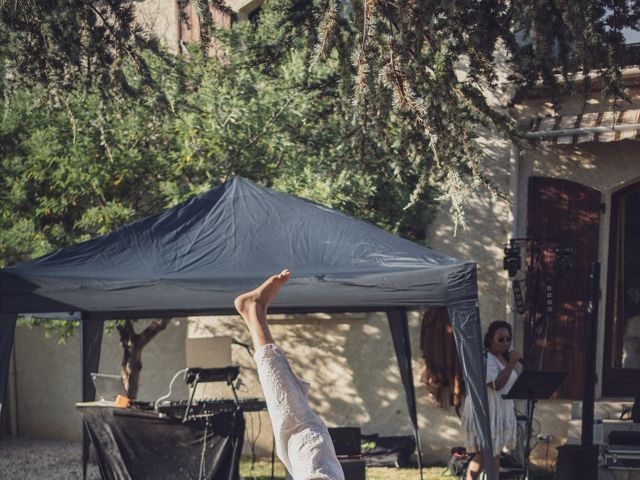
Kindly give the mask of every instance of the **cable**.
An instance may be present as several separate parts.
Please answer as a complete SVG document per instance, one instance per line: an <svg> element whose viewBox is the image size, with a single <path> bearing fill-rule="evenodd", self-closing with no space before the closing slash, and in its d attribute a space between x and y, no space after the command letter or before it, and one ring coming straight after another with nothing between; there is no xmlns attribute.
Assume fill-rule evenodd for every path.
<svg viewBox="0 0 640 480"><path fill-rule="evenodd" d="M555 461L553 464L552 470L553 480L558 480L558 476L559 474L557 470L557 457Z"/></svg>
<svg viewBox="0 0 640 480"><path fill-rule="evenodd" d="M260 412L250 412L249 415L250 421L250 425L249 442L251 454L251 462L250 473L254 480L258 480L255 473L256 449L257 441L261 434L262 426L262 418ZM258 422L257 433L255 431L254 422L254 418L253 414L257 414L258 418Z"/></svg>
<svg viewBox="0 0 640 480"><path fill-rule="evenodd" d="M201 480L206 477L206 471L205 458L207 438L209 422L209 419L205 419L205 429L203 439L203 447L201 453L200 465L199 472L199 480Z"/></svg>
<svg viewBox="0 0 640 480"><path fill-rule="evenodd" d="M254 424L253 412L249 415L250 421L250 435L249 442L251 454L250 476L255 480L256 480L255 467L255 445Z"/></svg>
<svg viewBox="0 0 640 480"><path fill-rule="evenodd" d="M177 378L181 373L184 373L189 369L187 368L180 370L175 374L170 383L169 389L169 393L157 399L154 403L154 410L157 411L158 409L158 405L161 401L166 399L170 397L172 394L172 390L173 384Z"/></svg>

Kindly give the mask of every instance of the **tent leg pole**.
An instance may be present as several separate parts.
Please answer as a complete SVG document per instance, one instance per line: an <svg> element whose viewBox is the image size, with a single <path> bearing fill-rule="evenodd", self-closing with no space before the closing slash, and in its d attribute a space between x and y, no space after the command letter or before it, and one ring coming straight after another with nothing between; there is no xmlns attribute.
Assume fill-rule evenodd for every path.
<svg viewBox="0 0 640 480"><path fill-rule="evenodd" d="M88 320L83 312L80 320L81 342L81 370L82 398L83 402L86 402L95 400L95 388L92 382L90 374L99 370L99 364L104 325L102 321ZM86 425L83 422L83 441L82 456L83 480L86 479L86 475L89 456L89 443L90 441Z"/></svg>
<svg viewBox="0 0 640 480"><path fill-rule="evenodd" d="M486 360L483 353L483 347L482 332L480 322L479 310L476 301L470 301L448 306L449 318L454 331L454 336L467 388L467 393L470 397L475 419L476 434L484 457L485 471L488 480L496 480L498 476L493 461L493 449L490 420L488 415L489 406L486 383Z"/></svg>
<svg viewBox="0 0 640 480"><path fill-rule="evenodd" d="M9 379L11 354L13 349L13 343L17 318L17 314L13 313L0 313L0 415L2 412L3 403L6 397L7 390Z"/></svg>
<svg viewBox="0 0 640 480"><path fill-rule="evenodd" d="M423 475L420 438L417 418L417 414L415 392L413 381L411 348L410 344L407 311L406 309L388 310L387 315L402 381L404 386L409 414L413 429L416 444L418 465L420 473L420 479L423 480Z"/></svg>

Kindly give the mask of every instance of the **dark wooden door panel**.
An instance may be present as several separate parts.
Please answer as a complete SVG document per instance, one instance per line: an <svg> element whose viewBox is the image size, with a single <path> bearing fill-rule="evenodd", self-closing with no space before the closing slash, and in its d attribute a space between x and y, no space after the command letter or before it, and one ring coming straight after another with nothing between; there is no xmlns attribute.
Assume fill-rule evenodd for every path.
<svg viewBox="0 0 640 480"><path fill-rule="evenodd" d="M562 370L570 373L556 394L556 398L581 399L584 377L584 353L585 339L584 330L589 290L588 275L589 263L597 261L601 197L599 191L572 181L543 177L530 177L529 182L528 217L527 234L528 239L526 277L528 299L535 302L535 314L526 316L525 323L536 327L534 333L525 327L525 351L530 352L530 368L545 370ZM563 274L555 268L558 247L570 247L572 268ZM550 293L552 300L551 312L547 313L547 297Z"/></svg>

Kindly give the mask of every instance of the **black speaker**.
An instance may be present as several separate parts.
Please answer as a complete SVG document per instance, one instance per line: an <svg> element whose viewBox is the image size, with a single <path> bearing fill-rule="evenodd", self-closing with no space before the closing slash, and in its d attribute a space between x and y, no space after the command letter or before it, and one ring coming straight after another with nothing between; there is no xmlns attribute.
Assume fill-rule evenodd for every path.
<svg viewBox="0 0 640 480"><path fill-rule="evenodd" d="M636 431L622 430L614 430L609 433L608 442L610 447L617 446L640 446L640 432Z"/></svg>
<svg viewBox="0 0 640 480"><path fill-rule="evenodd" d="M564 445L557 448L558 452L557 463L557 472L559 480L597 480L598 468L598 460L599 446L597 445L583 447L579 445Z"/></svg>
<svg viewBox="0 0 640 480"><path fill-rule="evenodd" d="M640 423L640 392L638 392L635 397L634 402L632 409L631 416L633 422L636 423Z"/></svg>
<svg viewBox="0 0 640 480"><path fill-rule="evenodd" d="M335 450L337 456L344 456L348 457L359 456L361 455L361 431L359 427L339 427L335 428L328 428Z"/></svg>
<svg viewBox="0 0 640 480"><path fill-rule="evenodd" d="M365 460L361 459L339 459L341 465L343 469L345 480L366 480L366 464Z"/></svg>

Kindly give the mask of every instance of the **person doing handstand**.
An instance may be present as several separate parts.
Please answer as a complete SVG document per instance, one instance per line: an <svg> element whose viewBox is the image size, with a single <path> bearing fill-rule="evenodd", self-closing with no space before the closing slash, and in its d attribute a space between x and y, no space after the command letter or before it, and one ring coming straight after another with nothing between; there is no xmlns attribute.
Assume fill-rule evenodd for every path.
<svg viewBox="0 0 640 480"><path fill-rule="evenodd" d="M290 272L285 269L279 274L270 277L256 289L238 296L234 301L235 307L244 320L250 332L255 351L254 358L274 432L277 455L295 480L327 479L332 480L344 480L344 475L326 426L322 419L310 409L308 398L309 384L298 379L293 372L282 349L275 344L270 332L267 319L267 310L278 291L290 277Z"/></svg>

